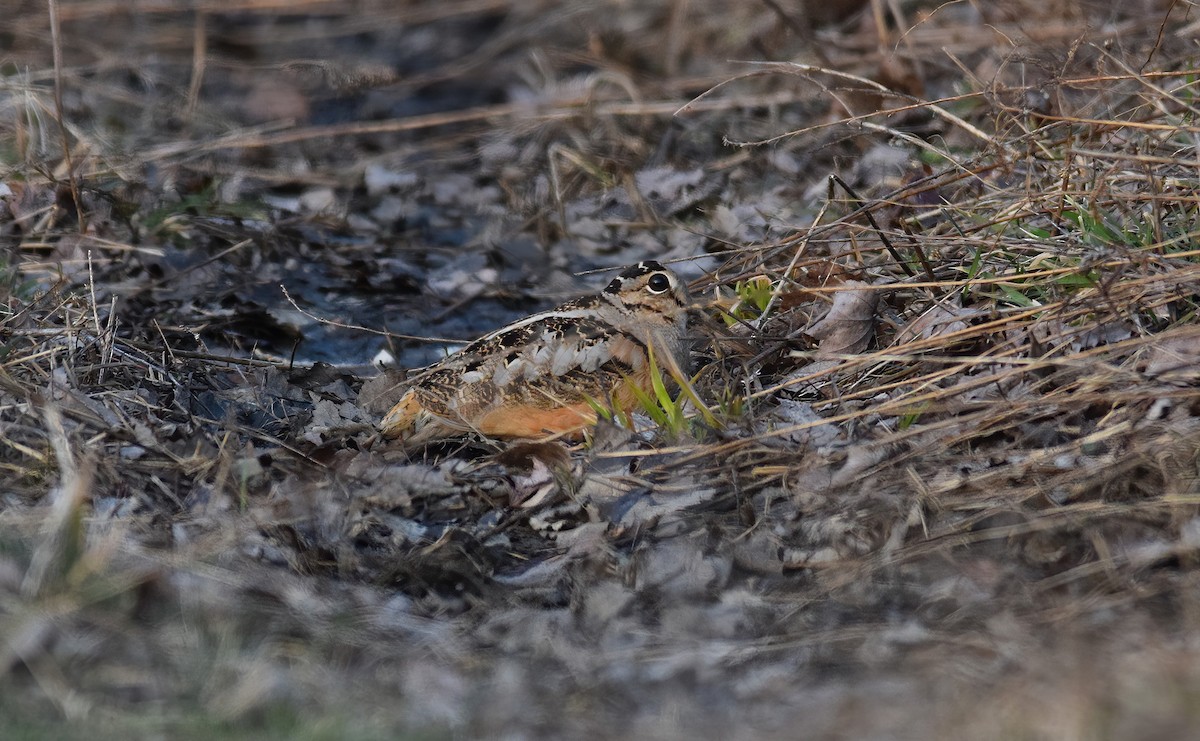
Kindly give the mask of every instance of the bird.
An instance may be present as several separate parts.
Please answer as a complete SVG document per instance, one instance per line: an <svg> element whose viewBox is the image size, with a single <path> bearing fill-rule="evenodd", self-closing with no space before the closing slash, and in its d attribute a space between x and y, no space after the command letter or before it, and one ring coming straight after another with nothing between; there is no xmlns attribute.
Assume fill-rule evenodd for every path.
<svg viewBox="0 0 1200 741"><path fill-rule="evenodd" d="M652 395L652 359L666 381L683 378L689 365L688 314L691 301L686 285L675 272L655 261L643 261L622 270L602 291L515 321L480 338L438 362L410 374L405 382L406 392L377 425L384 438L398 440L408 448L473 432L499 439L542 440L576 436L597 421L597 406L629 411L637 405L638 394L632 387Z"/></svg>

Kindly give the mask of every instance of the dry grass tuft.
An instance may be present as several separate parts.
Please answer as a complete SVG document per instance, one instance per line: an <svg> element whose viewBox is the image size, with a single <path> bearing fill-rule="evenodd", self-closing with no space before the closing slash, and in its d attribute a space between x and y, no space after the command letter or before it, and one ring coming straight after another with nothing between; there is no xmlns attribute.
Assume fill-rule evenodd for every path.
<svg viewBox="0 0 1200 741"><path fill-rule="evenodd" d="M0 0L0 235L0 709L28 737L146 735L367 738L400 734L792 737L800 721L810 736L1128 737L1152 727L1174 736L1194 726L1200 383L1196 10L1189 2L844 3L568 2L548 7L502 0L402 4L60 4L52 35L45 7ZM647 256L673 263L707 302L697 321L695 398L656 398L671 430L602 424L579 449L458 439L409 456L374 439L373 426L393 378L363 384L383 349L408 367L430 362L448 345L601 282L594 274Z"/></svg>

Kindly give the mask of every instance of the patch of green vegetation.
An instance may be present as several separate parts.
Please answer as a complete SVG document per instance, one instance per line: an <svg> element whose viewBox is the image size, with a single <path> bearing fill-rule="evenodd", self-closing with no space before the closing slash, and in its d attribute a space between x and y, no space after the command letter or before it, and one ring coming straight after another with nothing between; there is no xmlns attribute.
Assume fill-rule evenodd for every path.
<svg viewBox="0 0 1200 741"><path fill-rule="evenodd" d="M966 147L947 147L943 141L941 149L928 146L917 149L914 154L919 162L936 170L949 167L958 167L960 162L970 160L977 152Z"/></svg>
<svg viewBox="0 0 1200 741"><path fill-rule="evenodd" d="M734 290L738 300L723 318L728 327L740 321L750 321L761 316L768 306L776 288L775 284L764 276L758 276L744 281L740 281L735 284Z"/></svg>
<svg viewBox="0 0 1200 741"><path fill-rule="evenodd" d="M898 428L901 430L907 430L918 422L924 411L928 408L929 404L922 404L913 411L905 413L899 416L898 421Z"/></svg>
<svg viewBox="0 0 1200 741"><path fill-rule="evenodd" d="M942 154L932 149L922 149L918 151L918 159L924 164L934 167L941 167L952 163Z"/></svg>
<svg viewBox="0 0 1200 741"><path fill-rule="evenodd" d="M1063 299L1081 291L1093 289L1102 283L1105 261L1141 251L1152 254L1190 253L1194 249L1198 213L1196 207L1186 204L1165 203L1160 207L1125 211L1076 197L1066 197L1058 219L1044 212L1027 219L1016 219L994 226L1002 235L1020 240L1015 246L1002 241L988 250L976 249L971 262L965 269L964 299L985 289L975 282L1003 278L988 293L992 299L1023 308L1029 308ZM1200 259L1196 255L1186 254L1185 259Z"/></svg>
<svg viewBox="0 0 1200 741"><path fill-rule="evenodd" d="M742 393L737 389L729 387L725 387L720 390L715 402L716 409L721 418L727 420L739 420L745 415L749 400L746 395Z"/></svg>
<svg viewBox="0 0 1200 741"><path fill-rule="evenodd" d="M211 183L200 190L183 196L180 201L164 205L150 211L142 221L143 228L150 234L163 238L183 238L187 229L198 219L211 218L229 218L234 219L267 218L265 206L259 201L249 200L232 203L220 202L217 184Z"/></svg>
<svg viewBox="0 0 1200 741"><path fill-rule="evenodd" d="M683 410L685 398L682 390L673 398L667 389L661 370L656 361L652 345L648 347L652 393L648 393L632 382L628 382L628 387L635 397L642 412L649 417L672 438L682 437L687 427L686 418Z"/></svg>
<svg viewBox="0 0 1200 741"><path fill-rule="evenodd" d="M1063 219L1077 227L1080 240L1084 245L1109 246L1122 243L1129 244L1122 236L1128 237L1131 233L1120 225L1110 222L1109 215L1102 212L1091 212L1078 206L1074 209L1064 210L1061 215Z"/></svg>
<svg viewBox="0 0 1200 741"><path fill-rule="evenodd" d="M637 411L647 416L672 439L678 439L688 436L698 438L703 436L703 428L697 423L696 415L689 416L684 412L689 399L698 411L698 415L711 429L721 427L720 423L710 410L699 399L693 388L694 379L674 379L679 390L673 397L669 390L668 383L661 367L658 363L652 346L648 346L648 359L650 370L651 391L647 392L627 377L624 381L637 403ZM632 419L621 409L613 409L590 397L585 397L588 404L599 418L616 422L629 429L633 429Z"/></svg>

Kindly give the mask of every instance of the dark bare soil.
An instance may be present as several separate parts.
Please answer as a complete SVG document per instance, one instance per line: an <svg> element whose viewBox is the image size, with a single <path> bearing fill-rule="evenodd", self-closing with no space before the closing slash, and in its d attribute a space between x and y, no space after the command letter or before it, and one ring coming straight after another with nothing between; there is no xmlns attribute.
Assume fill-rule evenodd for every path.
<svg viewBox="0 0 1200 741"><path fill-rule="evenodd" d="M1200 249L1199 9L1189 0L1018 2L405 2L0 2L0 715L11 738L1191 738L1200 720ZM650 258L673 264L696 295L695 394L596 429L582 445L513 445L469 436L408 453L374 434L404 375L481 333L604 284L614 268Z"/></svg>

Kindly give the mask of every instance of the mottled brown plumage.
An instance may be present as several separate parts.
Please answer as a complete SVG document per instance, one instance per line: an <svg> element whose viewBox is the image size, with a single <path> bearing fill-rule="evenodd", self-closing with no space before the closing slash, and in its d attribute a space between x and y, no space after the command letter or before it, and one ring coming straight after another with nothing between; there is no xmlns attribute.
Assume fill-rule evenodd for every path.
<svg viewBox="0 0 1200 741"><path fill-rule="evenodd" d="M574 433L595 422L595 414L589 400L629 411L636 403L630 384L651 391L648 348L653 348L656 361L668 378L688 367L686 339L688 296L685 286L672 271L649 260L627 268L599 294L560 305L554 309L522 319L473 342L460 351L410 377L408 391L380 422L382 434L415 445L473 430L490 437L532 439Z"/></svg>

